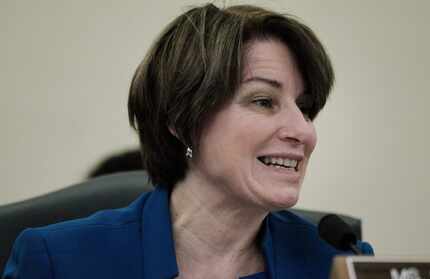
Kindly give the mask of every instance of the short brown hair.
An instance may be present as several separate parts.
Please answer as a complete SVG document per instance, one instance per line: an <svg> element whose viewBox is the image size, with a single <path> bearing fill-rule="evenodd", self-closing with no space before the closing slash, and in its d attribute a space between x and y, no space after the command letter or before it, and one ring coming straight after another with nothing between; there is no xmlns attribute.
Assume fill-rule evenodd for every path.
<svg viewBox="0 0 430 279"><path fill-rule="evenodd" d="M233 6L221 9L210 3L200 7L193 8L178 17L169 24L152 46L143 62L138 66L131 84L128 103L130 124L138 131L144 164L153 183L171 187L184 177L187 169L185 151L187 146L192 146L194 150L198 149L200 134L208 119L216 113L220 107L231 99L240 84L246 43L255 40L277 39L286 44L295 57L296 62L305 84L305 94L311 102L308 115L312 120L324 106L334 80L334 75L330 60L321 43L310 29L294 17L277 13L258 7L246 5ZM176 137L170 132L175 131Z"/></svg>

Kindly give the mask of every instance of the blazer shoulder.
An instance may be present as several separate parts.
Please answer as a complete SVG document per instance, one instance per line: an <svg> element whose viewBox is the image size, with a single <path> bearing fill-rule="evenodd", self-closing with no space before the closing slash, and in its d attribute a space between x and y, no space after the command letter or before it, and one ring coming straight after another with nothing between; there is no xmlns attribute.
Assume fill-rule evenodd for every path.
<svg viewBox="0 0 430 279"><path fill-rule="evenodd" d="M112 227L112 228L129 224L140 222L140 218L142 217L142 211L146 201L150 194L149 192L143 194L129 205L126 207L114 209L101 210L87 217L76 219L71 220L53 224L38 228L42 233L46 232L63 231L89 228L96 227Z"/></svg>
<svg viewBox="0 0 430 279"><path fill-rule="evenodd" d="M271 228L274 234L281 240L287 239L292 240L293 238L295 243L300 243L301 249L308 247L310 250L322 252L325 254L339 254L340 252L321 238L320 238L317 227L315 225L299 216L287 210L278 211L271 214L270 219Z"/></svg>
<svg viewBox="0 0 430 279"><path fill-rule="evenodd" d="M278 264L279 274L288 274L291 276L302 274L304 278L328 278L332 260L335 255L342 253L319 237L317 227L313 224L293 213L289 211L274 212L270 216L269 223L273 241Z"/></svg>
<svg viewBox="0 0 430 279"><path fill-rule="evenodd" d="M44 278L48 279L53 278L51 266L52 266L52 262L48 252L44 238L40 235L38 231L34 229L26 229L20 234L16 240L11 254L7 262L2 279L25 278Z"/></svg>
<svg viewBox="0 0 430 279"><path fill-rule="evenodd" d="M26 229L19 235L14 244L11 255L7 263L3 279L22 278L52 278L52 269L54 265L59 270L65 270L74 274L88 270L92 270L91 266L95 267L116 260L117 266L130 266L130 262L122 262L121 259L127 259L126 255L133 255L133 259L138 259L142 214L146 201L152 193L148 192L142 195L128 206L123 208L100 211L88 217L54 224L42 227ZM125 267L121 270L128 270ZM140 266L136 264L132 266Z"/></svg>
<svg viewBox="0 0 430 279"><path fill-rule="evenodd" d="M110 249L121 249L119 242L115 239L131 239L138 241L141 227L143 210L147 199L151 194L146 192L128 206L123 208L104 210L95 213L89 217L71 220L33 229L45 239L46 245L52 253L65 250L70 251L103 251L103 248Z"/></svg>
<svg viewBox="0 0 430 279"><path fill-rule="evenodd" d="M332 255L349 255L353 254L353 251L342 251L337 249L321 238L316 225L291 212L286 210L282 210L271 214L272 220L272 226L275 231L276 232L285 234L285 230L300 232L298 235L302 241L310 242L314 244L311 246L313 251L319 250ZM374 255L374 251L372 245L367 242L363 241L357 241L356 245L357 245L361 252L366 255Z"/></svg>

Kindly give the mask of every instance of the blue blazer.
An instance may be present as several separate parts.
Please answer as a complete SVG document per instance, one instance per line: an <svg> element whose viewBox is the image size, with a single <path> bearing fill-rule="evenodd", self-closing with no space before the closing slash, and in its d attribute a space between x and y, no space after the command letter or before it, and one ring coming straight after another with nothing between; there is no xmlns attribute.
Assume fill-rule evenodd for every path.
<svg viewBox="0 0 430 279"><path fill-rule="evenodd" d="M88 279L98 278L159 279L174 278L179 274L175 254L169 206L169 190L159 187L152 192L145 193L128 207L120 209L101 211L87 218L74 220L39 228L27 229L17 238L3 275L4 279L20 278L67 279L71 278ZM266 263L266 270L264 274L246 277L275 279L290 278L328 278L333 256L342 253L319 238L316 227L288 211L269 214L264 221L261 231L261 245ZM368 253L373 253L369 244L358 243Z"/></svg>

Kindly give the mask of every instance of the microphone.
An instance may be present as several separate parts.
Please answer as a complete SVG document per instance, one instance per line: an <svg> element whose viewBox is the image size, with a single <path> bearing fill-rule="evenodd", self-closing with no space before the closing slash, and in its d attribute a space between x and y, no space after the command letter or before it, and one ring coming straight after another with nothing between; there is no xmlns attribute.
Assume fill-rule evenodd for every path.
<svg viewBox="0 0 430 279"><path fill-rule="evenodd" d="M345 251L351 250L357 255L363 255L362 251L356 246L357 238L353 231L351 227L338 216L335 214L328 214L321 219L318 225L318 229L320 237L336 248L340 250Z"/></svg>

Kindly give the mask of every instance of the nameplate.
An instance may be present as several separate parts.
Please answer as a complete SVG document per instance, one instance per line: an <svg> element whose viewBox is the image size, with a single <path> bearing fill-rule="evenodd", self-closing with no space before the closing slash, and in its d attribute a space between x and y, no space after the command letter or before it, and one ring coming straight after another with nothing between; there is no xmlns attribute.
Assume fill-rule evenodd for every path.
<svg viewBox="0 0 430 279"><path fill-rule="evenodd" d="M365 256L344 256L342 257L336 257L334 260L331 275L331 279L430 279L430 259L425 260L423 259L396 258Z"/></svg>

